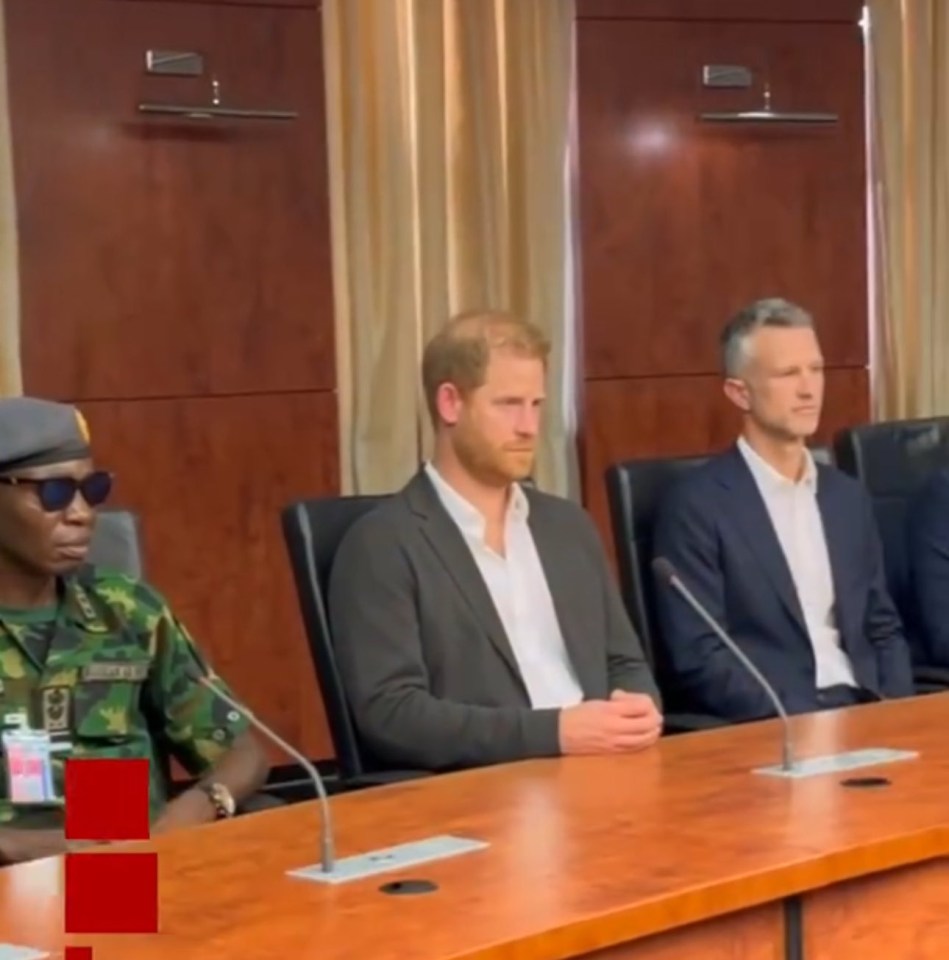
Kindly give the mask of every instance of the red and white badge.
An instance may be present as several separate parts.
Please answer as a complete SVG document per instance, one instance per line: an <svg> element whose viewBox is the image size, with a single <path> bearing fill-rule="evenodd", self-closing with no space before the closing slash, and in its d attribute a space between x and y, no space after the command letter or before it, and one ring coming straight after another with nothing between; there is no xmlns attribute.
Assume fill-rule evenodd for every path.
<svg viewBox="0 0 949 960"><path fill-rule="evenodd" d="M36 804L56 802L53 785L50 736L48 732L22 728L2 733L3 753L6 771L9 799L13 804Z"/></svg>

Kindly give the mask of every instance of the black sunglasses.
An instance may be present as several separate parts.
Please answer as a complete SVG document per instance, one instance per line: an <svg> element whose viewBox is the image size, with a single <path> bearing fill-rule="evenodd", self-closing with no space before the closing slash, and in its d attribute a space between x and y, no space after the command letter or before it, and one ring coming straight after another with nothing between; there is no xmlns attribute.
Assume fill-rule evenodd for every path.
<svg viewBox="0 0 949 960"><path fill-rule="evenodd" d="M11 486L30 485L36 488L39 501L44 510L48 512L57 512L68 508L73 502L78 492L82 494L84 500L91 507L96 507L105 502L111 492L113 479L112 474L105 471L96 471L79 480L71 477L54 477L43 479L36 479L11 476L0 476L0 484Z"/></svg>

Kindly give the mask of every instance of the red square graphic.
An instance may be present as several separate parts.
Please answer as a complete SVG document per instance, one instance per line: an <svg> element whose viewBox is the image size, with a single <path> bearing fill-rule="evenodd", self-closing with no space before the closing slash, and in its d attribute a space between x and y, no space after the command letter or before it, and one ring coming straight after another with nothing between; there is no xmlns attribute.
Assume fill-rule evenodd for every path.
<svg viewBox="0 0 949 960"><path fill-rule="evenodd" d="M92 947L86 946L70 946L65 948L64 956L64 960L93 960L93 952Z"/></svg>
<svg viewBox="0 0 949 960"><path fill-rule="evenodd" d="M156 853L102 853L67 853L65 860L65 933L70 934L85 934L156 933L158 929L158 862Z"/></svg>
<svg viewBox="0 0 949 960"><path fill-rule="evenodd" d="M145 759L91 759L75 758L65 762L65 832L67 840L143 840L149 838L149 761Z"/></svg>

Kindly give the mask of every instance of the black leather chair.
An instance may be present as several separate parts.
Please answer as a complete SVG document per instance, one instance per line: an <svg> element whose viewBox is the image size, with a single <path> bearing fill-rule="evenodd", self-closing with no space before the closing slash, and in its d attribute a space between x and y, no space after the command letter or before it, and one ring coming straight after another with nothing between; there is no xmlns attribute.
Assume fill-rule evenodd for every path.
<svg viewBox="0 0 949 960"><path fill-rule="evenodd" d="M641 640L665 697L670 686L667 681L668 668L664 658L655 600L655 583L652 571L654 528L661 496L685 474L708 461L709 455L684 457L632 460L615 464L607 469L605 477L611 524L618 564L621 588L628 614ZM673 733L726 725L729 721L712 715L677 713L672 699L672 711L666 718L666 732ZM831 451L826 447L813 447L811 452L815 460L828 465L832 463Z"/></svg>
<svg viewBox="0 0 949 960"><path fill-rule="evenodd" d="M373 756L360 739L353 720L338 671L329 622L327 597L330 574L337 549L352 523L384 500L385 496L352 496L306 500L291 504L282 511L281 520L303 622L326 713L339 771L340 786L344 789L355 789L424 776L426 771L393 769Z"/></svg>
<svg viewBox="0 0 949 960"><path fill-rule="evenodd" d="M621 590L628 614L644 646L647 657L654 670L658 670L657 656L661 656L659 632L651 567L653 556L653 534L659 503L664 493L685 474L708 461L707 455L649 460L633 460L610 465L605 476L612 531L617 558Z"/></svg>
<svg viewBox="0 0 949 960"><path fill-rule="evenodd" d="M138 517L130 511L118 509L102 509L98 514L88 559L92 565L119 572L138 578L142 576L144 566L142 554L140 527Z"/></svg>
<svg viewBox="0 0 949 960"><path fill-rule="evenodd" d="M664 661L655 600L654 582L651 564L653 557L653 534L659 503L664 492L683 475L706 462L707 455L647 460L634 460L610 465L605 474L607 494L623 599L629 616L643 644L644 651L666 701L665 732L671 734L719 727L729 723L723 718L708 714L687 714L676 712L675 700L670 700L667 668Z"/></svg>
<svg viewBox="0 0 949 960"><path fill-rule="evenodd" d="M861 481L871 496L882 543L888 587L910 637L918 629L911 588L906 539L907 512L912 499L934 470L949 465L949 417L865 424L842 431L834 438L835 457L840 468ZM920 692L935 692L949 688L949 670L918 663L914 669L917 688Z"/></svg>
<svg viewBox="0 0 949 960"><path fill-rule="evenodd" d="M110 508L99 510L87 561L92 565L137 578L143 578L144 565L140 522L136 514L128 510ZM251 813L286 805L282 800L268 792L258 792L246 798L240 805L238 813L243 814ZM163 771L170 795L178 795L191 784L192 780L173 780L169 757L170 747L164 756L165 762Z"/></svg>

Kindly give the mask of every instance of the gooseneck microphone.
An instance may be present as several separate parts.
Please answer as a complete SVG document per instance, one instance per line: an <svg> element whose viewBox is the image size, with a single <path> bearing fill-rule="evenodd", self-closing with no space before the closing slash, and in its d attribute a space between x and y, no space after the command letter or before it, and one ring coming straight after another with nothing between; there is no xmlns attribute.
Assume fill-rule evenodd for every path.
<svg viewBox="0 0 949 960"><path fill-rule="evenodd" d="M692 608L732 653L763 689L773 704L783 724L782 770L791 771L794 766L789 718L783 704L772 686L736 643L717 622L682 581L671 563L667 559L659 557L653 560L652 565L659 579L675 590Z"/></svg>
<svg viewBox="0 0 949 960"><path fill-rule="evenodd" d="M191 677L243 716L268 739L274 743L300 764L314 784L321 808L322 816L320 839L321 856L320 865L323 873L332 873L335 867L334 839L331 812L327 794L320 774L308 759L255 716L249 709L220 689L213 683L204 669L199 667L197 661L188 672Z"/></svg>

